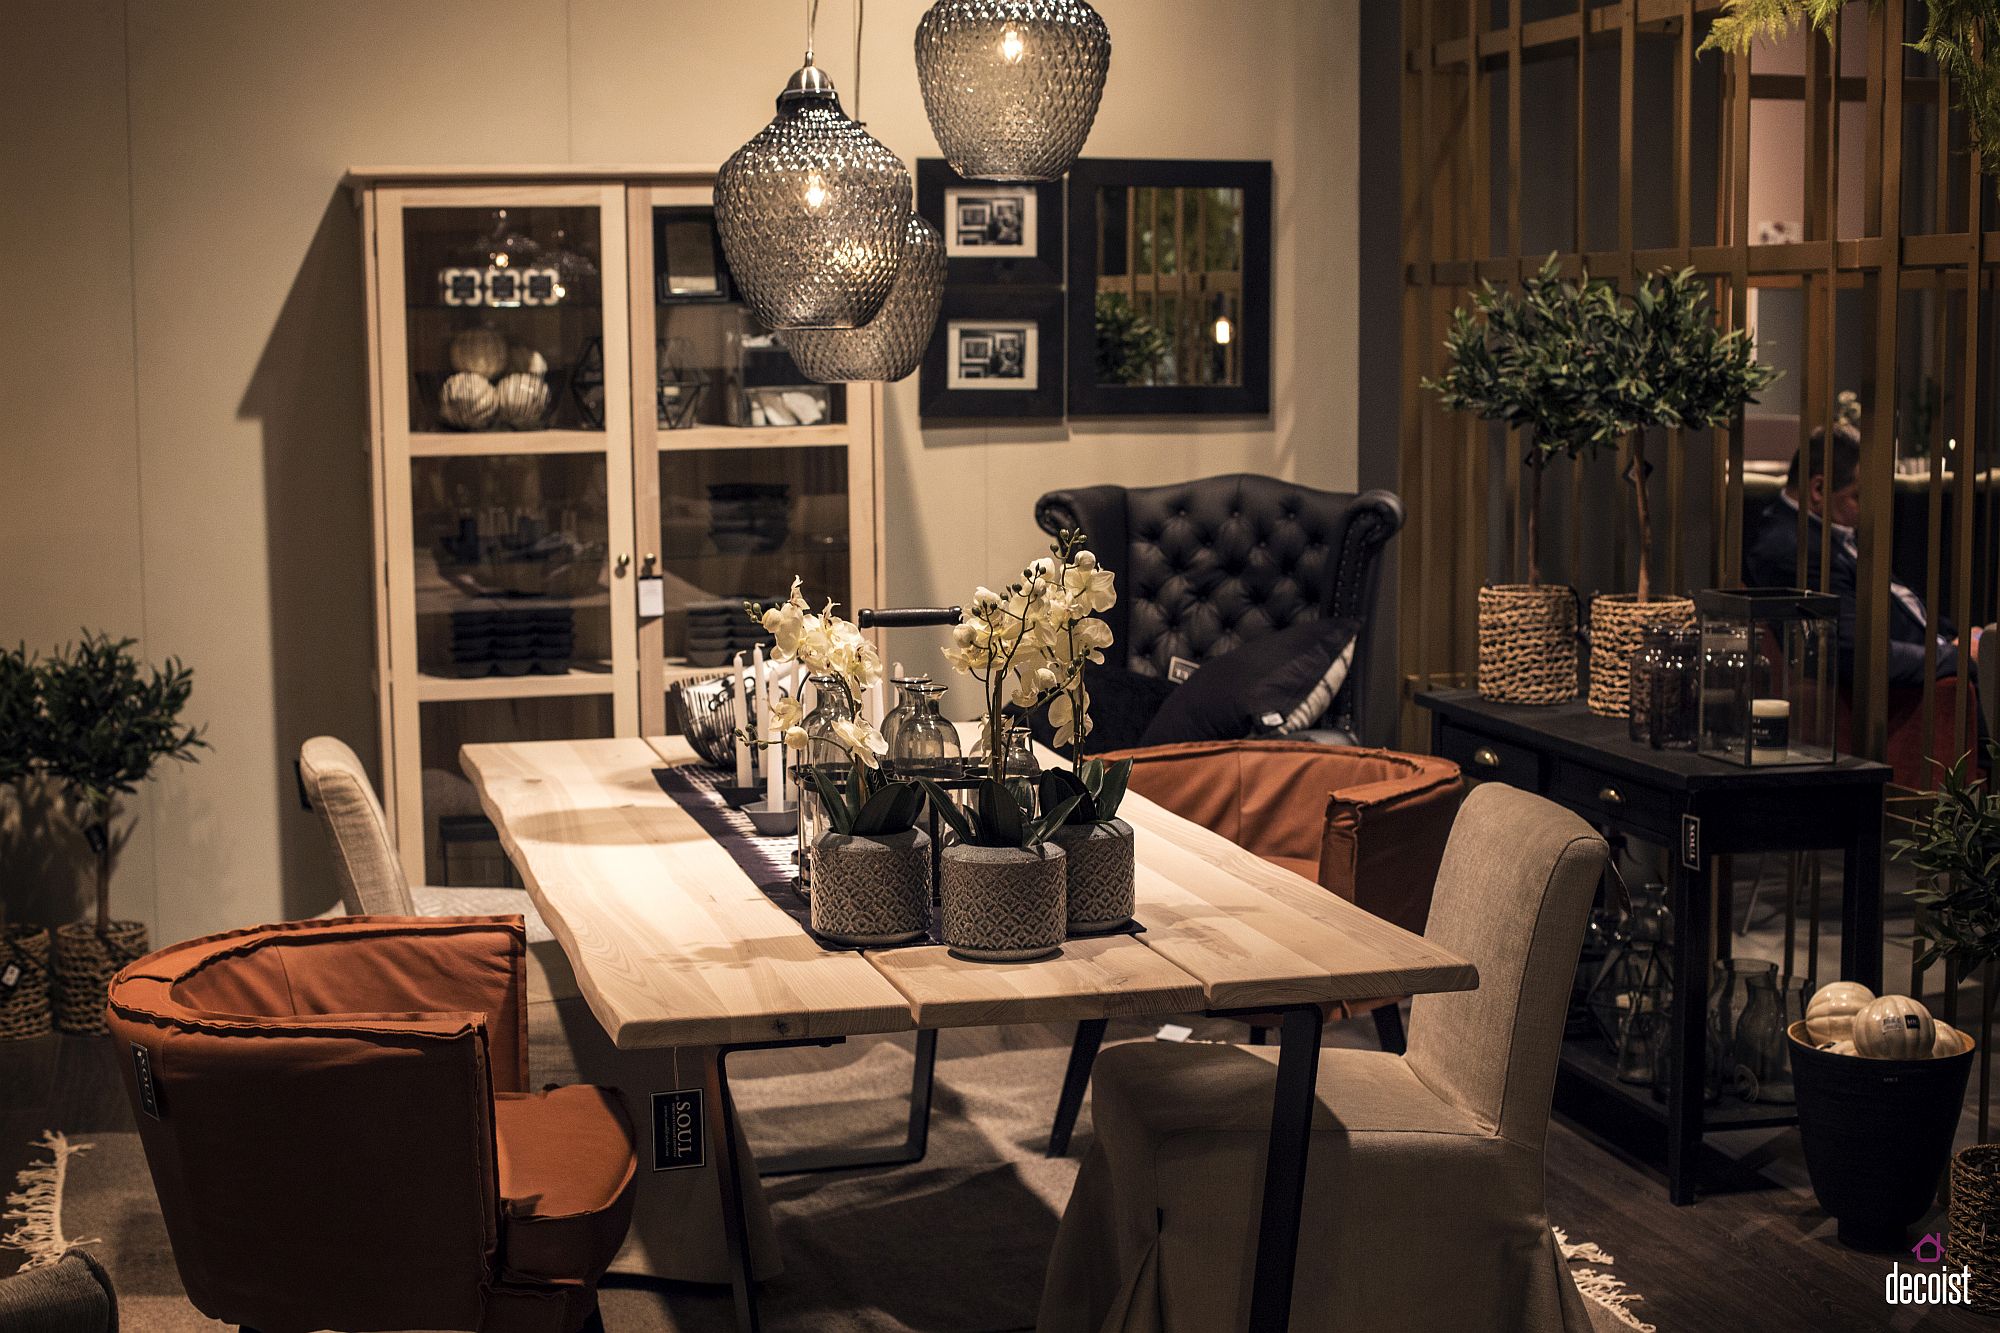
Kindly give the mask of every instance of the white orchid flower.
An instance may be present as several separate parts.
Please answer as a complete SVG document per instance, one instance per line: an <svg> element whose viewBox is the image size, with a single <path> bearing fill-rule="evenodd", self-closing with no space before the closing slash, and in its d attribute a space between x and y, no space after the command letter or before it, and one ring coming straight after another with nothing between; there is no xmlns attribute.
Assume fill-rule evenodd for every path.
<svg viewBox="0 0 2000 1333"><path fill-rule="evenodd" d="M880 757L887 753L887 742L873 726L864 721L841 719L832 723L832 730L839 741L857 761L872 769L879 767Z"/></svg>

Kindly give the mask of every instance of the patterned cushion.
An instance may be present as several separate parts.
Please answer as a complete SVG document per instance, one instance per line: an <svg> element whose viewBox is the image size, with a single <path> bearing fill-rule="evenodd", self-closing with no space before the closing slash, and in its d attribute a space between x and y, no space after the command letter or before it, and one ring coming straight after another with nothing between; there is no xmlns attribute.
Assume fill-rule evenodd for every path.
<svg viewBox="0 0 2000 1333"><path fill-rule="evenodd" d="M415 915L430 917L441 916L479 916L518 914L525 918L529 945L551 942L554 937L539 915L528 893L522 889L428 886L415 886L411 891Z"/></svg>

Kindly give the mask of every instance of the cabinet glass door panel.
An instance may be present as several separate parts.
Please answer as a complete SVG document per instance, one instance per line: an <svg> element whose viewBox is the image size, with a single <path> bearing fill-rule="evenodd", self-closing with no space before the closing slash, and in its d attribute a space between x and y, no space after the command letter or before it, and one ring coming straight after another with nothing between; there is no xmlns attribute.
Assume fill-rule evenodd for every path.
<svg viewBox="0 0 2000 1333"><path fill-rule="evenodd" d="M589 453L420 458L411 461L417 662L422 677L458 681L518 681L523 691L547 689L551 677L601 676L608 682L614 656L609 553L607 474L603 455Z"/></svg>
<svg viewBox="0 0 2000 1333"><path fill-rule="evenodd" d="M796 575L815 608L831 597L846 615L853 615L848 450L844 445L666 450L660 454L661 553L666 595L664 646L668 667L713 668L769 639L742 612L744 601L771 602L785 597Z"/></svg>
<svg viewBox="0 0 2000 1333"><path fill-rule="evenodd" d="M419 433L557 430L603 431L606 422L603 257L600 211L592 206L410 207L402 215L410 431Z"/></svg>

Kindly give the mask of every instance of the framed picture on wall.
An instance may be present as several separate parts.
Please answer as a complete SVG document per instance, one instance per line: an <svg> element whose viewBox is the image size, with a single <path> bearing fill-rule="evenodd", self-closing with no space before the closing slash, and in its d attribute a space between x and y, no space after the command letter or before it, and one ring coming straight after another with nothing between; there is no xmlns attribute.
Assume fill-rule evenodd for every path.
<svg viewBox="0 0 2000 1333"><path fill-rule="evenodd" d="M917 191L919 213L939 228L945 240L949 285L1059 285L1062 280L1063 215L1064 183L981 182L964 180L942 159L921 159L918 164Z"/></svg>
<svg viewBox="0 0 2000 1333"><path fill-rule="evenodd" d="M1061 290L947 288L939 321L921 370L921 413L926 419L1055 418L1063 413L1063 306Z"/></svg>

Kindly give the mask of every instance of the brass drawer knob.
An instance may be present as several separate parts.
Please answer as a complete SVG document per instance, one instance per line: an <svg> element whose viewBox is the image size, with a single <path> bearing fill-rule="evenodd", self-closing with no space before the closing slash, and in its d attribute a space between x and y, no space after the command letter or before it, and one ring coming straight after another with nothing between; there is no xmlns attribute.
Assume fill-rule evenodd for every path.
<svg viewBox="0 0 2000 1333"><path fill-rule="evenodd" d="M1475 765L1488 768L1498 768L1501 760L1495 751L1487 747L1480 747L1474 751L1472 758Z"/></svg>
<svg viewBox="0 0 2000 1333"><path fill-rule="evenodd" d="M1603 804L1611 806L1621 806L1626 802L1623 794L1615 787L1607 785L1598 791L1598 800Z"/></svg>

